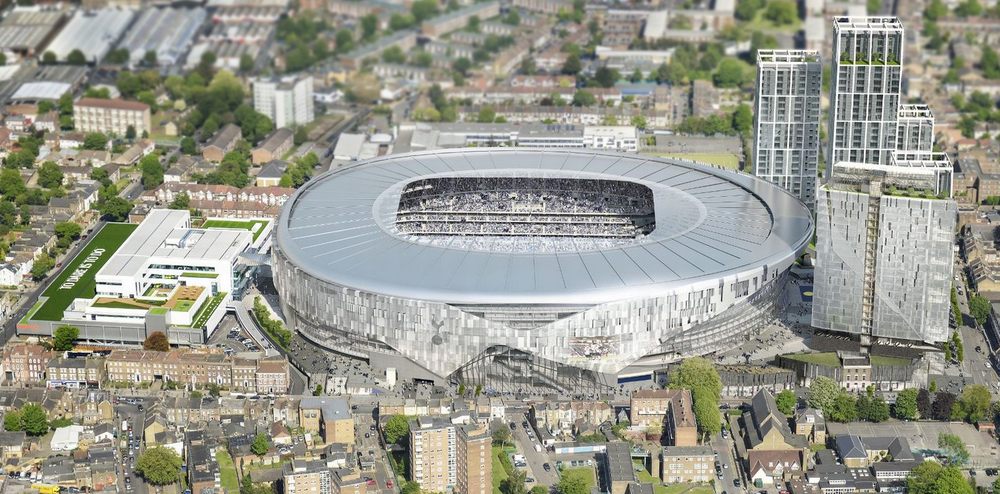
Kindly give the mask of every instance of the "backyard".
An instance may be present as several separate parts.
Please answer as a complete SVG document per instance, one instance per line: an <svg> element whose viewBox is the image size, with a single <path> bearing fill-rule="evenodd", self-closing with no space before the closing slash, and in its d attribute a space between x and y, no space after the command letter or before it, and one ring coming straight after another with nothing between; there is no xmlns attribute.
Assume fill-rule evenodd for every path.
<svg viewBox="0 0 1000 494"><path fill-rule="evenodd" d="M216 460L219 466L222 488L229 494L239 494L240 488L233 459L225 449L220 447L216 451Z"/></svg>
<svg viewBox="0 0 1000 494"><path fill-rule="evenodd" d="M256 241L259 236L265 229L268 223L266 220L227 220L209 219L203 223L202 228L213 228L244 229L253 233L253 240Z"/></svg>
<svg viewBox="0 0 1000 494"><path fill-rule="evenodd" d="M108 223L97 234L93 235L90 241L72 261L66 263L63 269L42 295L46 299L43 305L35 312L33 319L51 321L60 321L66 308L77 298L92 298L95 293L95 275L106 263L137 227L137 224ZM75 282L68 282L71 276L76 278Z"/></svg>

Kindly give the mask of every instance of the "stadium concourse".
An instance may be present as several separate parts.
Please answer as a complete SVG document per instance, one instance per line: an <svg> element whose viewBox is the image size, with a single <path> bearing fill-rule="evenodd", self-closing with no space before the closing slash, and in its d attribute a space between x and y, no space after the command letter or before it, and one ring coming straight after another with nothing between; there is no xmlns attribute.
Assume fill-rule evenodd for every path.
<svg viewBox="0 0 1000 494"><path fill-rule="evenodd" d="M548 151L492 148L447 150L388 156L337 170L310 181L286 203L276 226L274 250L275 283L288 324L303 337L324 348L363 359L414 363L432 380L452 379L500 390L542 386L558 390L613 386L618 377L647 373L683 356L711 353L726 347L735 335L753 331L773 321L776 302L789 268L811 238L813 224L807 207L782 189L750 176L685 161L576 150Z"/></svg>

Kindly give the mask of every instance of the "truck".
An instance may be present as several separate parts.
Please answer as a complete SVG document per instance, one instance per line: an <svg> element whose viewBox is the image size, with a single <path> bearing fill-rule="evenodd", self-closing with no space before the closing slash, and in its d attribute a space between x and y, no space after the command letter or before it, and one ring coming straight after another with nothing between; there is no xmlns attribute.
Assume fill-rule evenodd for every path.
<svg viewBox="0 0 1000 494"><path fill-rule="evenodd" d="M129 429L129 425L128 420L123 420L122 423L121 427L121 431L124 433L128 431Z"/></svg>

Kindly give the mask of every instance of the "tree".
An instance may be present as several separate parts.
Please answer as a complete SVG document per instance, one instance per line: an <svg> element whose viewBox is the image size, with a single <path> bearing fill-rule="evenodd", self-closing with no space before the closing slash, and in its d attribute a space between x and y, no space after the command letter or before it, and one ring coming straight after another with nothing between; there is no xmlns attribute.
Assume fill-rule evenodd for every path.
<svg viewBox="0 0 1000 494"><path fill-rule="evenodd" d="M347 28L338 30L335 36L335 52L340 53L346 53L353 49L354 44L353 33Z"/></svg>
<svg viewBox="0 0 1000 494"><path fill-rule="evenodd" d="M180 210L185 210L189 209L190 205L190 197L186 192L182 192L175 197L168 206L169 209Z"/></svg>
<svg viewBox="0 0 1000 494"><path fill-rule="evenodd" d="M732 88L741 86L746 81L747 73L747 67L746 63L732 57L725 57L719 64L715 74L713 76L713 80L716 86L722 88Z"/></svg>
<svg viewBox="0 0 1000 494"><path fill-rule="evenodd" d="M143 349L148 350L162 352L168 352L170 349L170 344L167 336L162 331L154 331L146 337L143 343Z"/></svg>
<svg viewBox="0 0 1000 494"><path fill-rule="evenodd" d="M975 318L977 324L981 326L985 324L989 317L991 309L990 302L984 297L978 294L971 296L969 302L970 314Z"/></svg>
<svg viewBox="0 0 1000 494"><path fill-rule="evenodd" d="M253 453L259 457L263 457L267 453L270 448L270 442L269 438L266 434L262 433L258 433L255 437L252 443L250 448L252 453Z"/></svg>
<svg viewBox="0 0 1000 494"><path fill-rule="evenodd" d="M62 249L68 248L75 240L79 239L82 232L82 228L79 224L70 221L55 223L54 230L57 240L57 245Z"/></svg>
<svg viewBox="0 0 1000 494"><path fill-rule="evenodd" d="M506 15L502 18L502 22L509 25L516 26L520 24L521 19L519 13L514 9L510 9Z"/></svg>
<svg viewBox="0 0 1000 494"><path fill-rule="evenodd" d="M913 469L907 478L906 491L910 494L974 494L975 490L965 479L960 470L954 466L944 466L934 461L925 461Z"/></svg>
<svg viewBox="0 0 1000 494"><path fill-rule="evenodd" d="M154 50L147 50L144 55L142 61L143 65L149 67L153 67L157 66L158 62L157 52Z"/></svg>
<svg viewBox="0 0 1000 494"><path fill-rule="evenodd" d="M107 149L108 139L105 134L98 132L93 132L85 135L82 147L87 150L103 150Z"/></svg>
<svg viewBox="0 0 1000 494"><path fill-rule="evenodd" d="M61 186L63 181L63 174L57 164L52 161L45 161L38 170L38 177L37 181L39 185L45 188L52 188Z"/></svg>
<svg viewBox="0 0 1000 494"><path fill-rule="evenodd" d="M793 24L798 21L798 10L796 4L790 0L771 0L768 4L765 10L764 17L779 26Z"/></svg>
<svg viewBox="0 0 1000 494"><path fill-rule="evenodd" d="M57 63L58 59L55 53L51 51L47 51L42 55L41 63L45 65L49 65Z"/></svg>
<svg viewBox="0 0 1000 494"><path fill-rule="evenodd" d="M795 410L797 402L797 399L794 392L788 389L784 389L776 397L776 403L779 410L786 415L791 415Z"/></svg>
<svg viewBox="0 0 1000 494"><path fill-rule="evenodd" d="M97 210L101 212L103 217L109 221L116 222L120 222L125 221L128 217L128 213L132 210L133 204L125 199L118 196L113 196L97 206Z"/></svg>
<svg viewBox="0 0 1000 494"><path fill-rule="evenodd" d="M242 73L247 73L253 70L255 63L254 59L251 55L247 53L243 53L240 57L239 62L239 68L238 70Z"/></svg>
<svg viewBox="0 0 1000 494"><path fill-rule="evenodd" d="M78 49L73 49L67 56L66 62L72 65L83 65L87 63L86 58L82 51Z"/></svg>
<svg viewBox="0 0 1000 494"><path fill-rule="evenodd" d="M594 80L600 87L609 88L613 87L620 78L620 75L617 70L611 69L605 66L606 67L600 67L596 72L594 76Z"/></svg>
<svg viewBox="0 0 1000 494"><path fill-rule="evenodd" d="M480 21L481 23L479 16L473 15L468 19L467 24L465 28L466 31L471 32L478 33L480 30Z"/></svg>
<svg viewBox="0 0 1000 494"><path fill-rule="evenodd" d="M29 436L40 436L46 434L49 430L48 420L45 412L39 404L32 403L28 403L20 410L22 421L23 429Z"/></svg>
<svg viewBox="0 0 1000 494"><path fill-rule="evenodd" d="M50 270L55 267L55 262L48 254L42 253L35 260L32 266L31 271L32 279L35 281L39 281L45 278Z"/></svg>
<svg viewBox="0 0 1000 494"><path fill-rule="evenodd" d="M397 31L407 29L413 26L416 22L415 18L410 14L393 13L390 18L389 23L391 31Z"/></svg>
<svg viewBox="0 0 1000 494"><path fill-rule="evenodd" d="M889 405L880 397L871 396L870 394L866 394L858 398L856 403L857 415L861 420L872 422L883 422L889 418Z"/></svg>
<svg viewBox="0 0 1000 494"><path fill-rule="evenodd" d="M938 437L938 447L944 451L949 458L949 464L961 466L969 461L969 454L964 443L960 437L954 434L948 433L940 433Z"/></svg>
<svg viewBox="0 0 1000 494"><path fill-rule="evenodd" d="M22 431L23 429L23 425L21 413L15 409L10 409L4 416L4 430L13 432Z"/></svg>
<svg viewBox="0 0 1000 494"><path fill-rule="evenodd" d="M549 490L545 487L540 485L535 485L529 490L529 494L548 494Z"/></svg>
<svg viewBox="0 0 1000 494"><path fill-rule="evenodd" d="M387 63L391 63L400 64L405 63L406 59L406 55L399 46L390 46L382 52L382 60Z"/></svg>
<svg viewBox="0 0 1000 494"><path fill-rule="evenodd" d="M67 351L72 349L76 340L79 336L79 329L73 326L67 325L61 325L53 332L53 349L62 352Z"/></svg>
<svg viewBox="0 0 1000 494"><path fill-rule="evenodd" d="M983 7L978 0L965 0L955 8L955 14L960 17L975 17L981 15L983 11Z"/></svg>
<svg viewBox="0 0 1000 494"><path fill-rule="evenodd" d="M985 420L992 422L993 418L989 413L991 402L991 394L989 389L982 385L974 384L965 387L956 404L958 408L956 412L963 419L972 424Z"/></svg>
<svg viewBox="0 0 1000 494"><path fill-rule="evenodd" d="M918 390L911 388L900 391L897 395L896 401L893 407L893 415L897 418L903 420L915 420L918 416Z"/></svg>
<svg viewBox="0 0 1000 494"><path fill-rule="evenodd" d="M496 112L492 107L486 106L481 108L478 114L477 118L477 122L482 123L492 123L496 118Z"/></svg>
<svg viewBox="0 0 1000 494"><path fill-rule="evenodd" d="M931 0L925 9L923 13L924 18L929 21L936 21L948 15L948 9L942 0Z"/></svg>
<svg viewBox="0 0 1000 494"><path fill-rule="evenodd" d="M119 65L124 64L128 62L130 57L130 51L126 48L120 48L113 50L111 50L105 58L105 62L109 64L114 64Z"/></svg>
<svg viewBox="0 0 1000 494"><path fill-rule="evenodd" d="M159 161L159 157L155 154L149 154L141 159L139 166L142 172L142 184L145 189L150 190L155 188L162 184L164 179L164 170Z"/></svg>
<svg viewBox="0 0 1000 494"><path fill-rule="evenodd" d="M560 479L557 485L557 491L561 494L588 494L590 489L584 477L580 475L563 475Z"/></svg>
<svg viewBox="0 0 1000 494"><path fill-rule="evenodd" d="M920 418L930 418L932 414L931 393L926 389L920 389L917 394L916 401L917 411Z"/></svg>
<svg viewBox="0 0 1000 494"><path fill-rule="evenodd" d="M829 410L824 410L824 415L830 420L836 422L849 422L857 420L858 416L858 412L855 397L847 392L840 391L836 396L830 406Z"/></svg>
<svg viewBox="0 0 1000 494"><path fill-rule="evenodd" d="M934 420L951 420L952 413L956 397L954 394L948 392L942 391L935 394L932 406L932 411L931 415Z"/></svg>
<svg viewBox="0 0 1000 494"><path fill-rule="evenodd" d="M463 76L467 75L468 71L472 66L472 62L467 58L461 57L453 61L452 65L452 69Z"/></svg>
<svg viewBox="0 0 1000 494"><path fill-rule="evenodd" d="M982 71L984 77L988 79L996 79L1000 78L1000 58L994 49L988 45L983 45L980 63L980 68Z"/></svg>
<svg viewBox="0 0 1000 494"><path fill-rule="evenodd" d="M408 437L410 430L408 419L402 415L394 415L389 418L384 427L384 435L385 441L389 444L400 444Z"/></svg>
<svg viewBox="0 0 1000 494"><path fill-rule="evenodd" d="M595 105L597 101L595 96L591 93L587 91L583 90L579 90L574 93L572 101L573 106L587 107Z"/></svg>
<svg viewBox="0 0 1000 494"><path fill-rule="evenodd" d="M313 391L313 396L321 396L323 393L323 387L321 384L317 384L317 385Z"/></svg>
<svg viewBox="0 0 1000 494"><path fill-rule="evenodd" d="M411 12L416 22L420 23L438 14L439 10L437 0L415 0L411 6Z"/></svg>
<svg viewBox="0 0 1000 494"><path fill-rule="evenodd" d="M810 407L826 411L831 409L834 401L839 393L839 387L835 381L830 378L823 376L819 376L813 379L808 391L807 402Z"/></svg>
<svg viewBox="0 0 1000 494"><path fill-rule="evenodd" d="M197 154L197 145L195 141L192 137L186 136L181 139L180 144L180 148L182 153L189 155Z"/></svg>
<svg viewBox="0 0 1000 494"><path fill-rule="evenodd" d="M4 160L4 167L10 169L29 168L34 164L35 156L27 150L20 150L9 153Z"/></svg>
<svg viewBox="0 0 1000 494"><path fill-rule="evenodd" d="M361 17L362 35L364 39L369 40L373 38L377 34L378 24L378 18L376 14L372 13Z"/></svg>
<svg viewBox="0 0 1000 494"><path fill-rule="evenodd" d="M182 460L173 450L162 446L156 446L151 448L147 448L139 457L136 463L135 471L139 473L146 481L154 485L164 485L173 484L180 480Z"/></svg>
<svg viewBox="0 0 1000 494"><path fill-rule="evenodd" d="M572 53L568 55L561 69L561 73L568 75L577 75L582 70L582 66L579 55Z"/></svg>
<svg viewBox="0 0 1000 494"><path fill-rule="evenodd" d="M733 113L732 118L732 127L739 133L745 135L749 135L753 127L753 115L749 106L745 104L740 104Z"/></svg>
<svg viewBox="0 0 1000 494"><path fill-rule="evenodd" d="M739 0L734 13L736 18L743 21L749 21L753 19L758 11L764 6L764 0Z"/></svg>
<svg viewBox="0 0 1000 494"><path fill-rule="evenodd" d="M719 403L722 386L721 379L715 366L707 359L696 357L683 360L676 372L671 373L669 386L674 389L690 389L692 394L696 422L700 433L707 434L718 432L721 428L721 420L719 412Z"/></svg>

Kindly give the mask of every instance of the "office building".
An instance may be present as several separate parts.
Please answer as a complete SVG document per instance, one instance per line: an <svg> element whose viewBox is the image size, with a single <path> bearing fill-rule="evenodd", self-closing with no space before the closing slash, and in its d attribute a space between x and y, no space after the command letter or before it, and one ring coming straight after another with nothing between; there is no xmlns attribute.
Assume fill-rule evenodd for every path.
<svg viewBox="0 0 1000 494"><path fill-rule="evenodd" d="M757 76L754 121L754 154L753 165L754 175L769 181L792 193L810 208L814 208L819 156L820 98L822 83L822 69L818 52L806 50L758 50L757 55Z"/></svg>
<svg viewBox="0 0 1000 494"><path fill-rule="evenodd" d="M828 163L846 162L888 165L892 151L897 150L897 114L900 106L904 28L896 17L839 17L834 19L834 42L831 83Z"/></svg>
<svg viewBox="0 0 1000 494"><path fill-rule="evenodd" d="M820 188L817 204L817 262L814 277L813 327L860 335L863 344L870 344L873 338L883 337L937 343L948 339L954 232L957 221L957 204L950 199L952 166L946 155L937 153L892 153L890 166L875 166L863 163L836 163L832 168L831 182Z"/></svg>
<svg viewBox="0 0 1000 494"><path fill-rule="evenodd" d="M314 120L313 81L311 76L306 75L297 77L291 76L278 79L258 79L253 82L253 98L255 110L269 117L276 128L289 127L306 124Z"/></svg>
<svg viewBox="0 0 1000 494"><path fill-rule="evenodd" d="M76 130L84 132L98 132L123 137L127 135L129 127L133 128L136 138L150 132L151 127L150 107L144 103L117 99L81 98L74 103L73 108L74 123Z"/></svg>
<svg viewBox="0 0 1000 494"><path fill-rule="evenodd" d="M490 494L492 490L492 463L491 452L492 436L488 427L458 426L457 434L456 494Z"/></svg>

